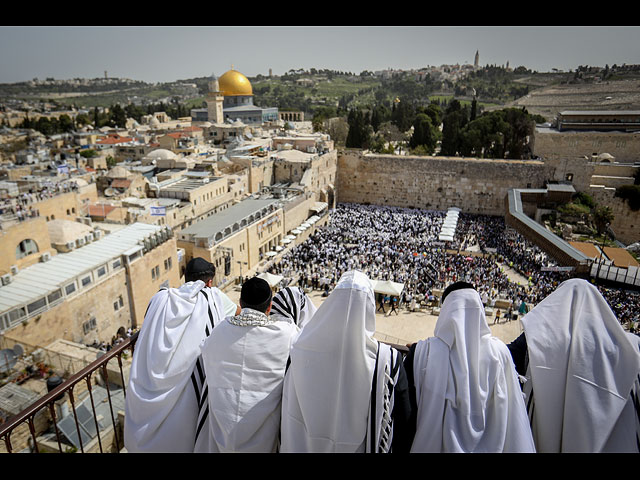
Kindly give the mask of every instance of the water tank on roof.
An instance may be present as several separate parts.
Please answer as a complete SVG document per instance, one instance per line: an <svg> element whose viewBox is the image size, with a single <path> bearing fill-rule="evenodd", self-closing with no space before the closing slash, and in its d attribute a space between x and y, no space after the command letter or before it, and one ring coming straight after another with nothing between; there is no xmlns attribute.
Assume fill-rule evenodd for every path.
<svg viewBox="0 0 640 480"><path fill-rule="evenodd" d="M63 383L64 381L63 379L55 375L48 378L46 383L47 387L47 391L50 392ZM62 394L55 398L54 401L56 401L60 400L65 397L63 392Z"/></svg>

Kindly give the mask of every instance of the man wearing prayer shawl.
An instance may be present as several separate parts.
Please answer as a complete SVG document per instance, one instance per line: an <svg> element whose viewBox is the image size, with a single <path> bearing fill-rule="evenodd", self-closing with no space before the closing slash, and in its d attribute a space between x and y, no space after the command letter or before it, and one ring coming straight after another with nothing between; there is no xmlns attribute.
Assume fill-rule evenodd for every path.
<svg viewBox="0 0 640 480"><path fill-rule="evenodd" d="M342 275L336 287L302 330L291 350L291 362L285 378L282 403L281 452L339 452L352 453L402 451L407 452L411 441L406 438L404 430L410 415L407 385L400 354L397 350L374 339L376 303L371 283L364 273L351 271Z"/></svg>
<svg viewBox="0 0 640 480"><path fill-rule="evenodd" d="M193 452L198 410L198 400L201 388L192 372L200 351L200 345L213 329L225 316L234 314L239 308L220 290L211 286L215 273L214 265L201 258L194 258L187 265L185 276L186 283L178 288L162 289L151 298L134 350L129 383L126 393L124 434L125 447L131 453Z"/></svg>
<svg viewBox="0 0 640 480"><path fill-rule="evenodd" d="M410 385L415 385L415 400L417 405L416 430L411 452L448 453L480 452L484 453L507 452L534 452L535 448L517 375L507 346L492 335L485 318L484 307L480 295L470 284L459 282L448 287L444 292L442 308L436 324L433 337L414 344L405 359Z"/></svg>
<svg viewBox="0 0 640 480"><path fill-rule="evenodd" d="M239 315L228 317L217 326L202 346L200 360L202 380L206 386L201 397L195 452L217 452L272 453L277 452L281 413L282 385L292 342L299 331L294 319L277 314L269 316L272 303L271 290L267 282L255 276L243 284L240 299L242 309Z"/></svg>
<svg viewBox="0 0 640 480"><path fill-rule="evenodd" d="M640 350L637 336L625 332L606 301L595 286L583 279L572 279L564 282L522 318L524 333L509 345L517 369L526 379L523 388L537 450L546 453L573 452L587 453L606 452L640 452Z"/></svg>

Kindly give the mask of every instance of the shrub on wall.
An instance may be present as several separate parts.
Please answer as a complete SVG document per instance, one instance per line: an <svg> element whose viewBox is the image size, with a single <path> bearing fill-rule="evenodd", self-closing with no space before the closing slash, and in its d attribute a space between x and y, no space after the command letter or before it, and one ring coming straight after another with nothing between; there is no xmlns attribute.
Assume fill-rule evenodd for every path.
<svg viewBox="0 0 640 480"><path fill-rule="evenodd" d="M631 210L636 211L640 210L640 185L624 185L617 188L616 191L615 196L623 199L627 201L629 206Z"/></svg>

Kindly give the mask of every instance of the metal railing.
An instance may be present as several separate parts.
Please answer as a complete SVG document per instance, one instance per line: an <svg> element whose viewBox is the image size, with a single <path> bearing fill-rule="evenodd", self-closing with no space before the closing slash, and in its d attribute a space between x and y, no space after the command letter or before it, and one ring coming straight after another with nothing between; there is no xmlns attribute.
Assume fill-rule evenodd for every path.
<svg viewBox="0 0 640 480"><path fill-rule="evenodd" d="M54 429L58 452L69 452L77 449L84 453L87 447L82 440L87 436L82 434L80 425L81 421L76 410L76 396L73 389L82 388L86 383L97 440L97 449L103 454L108 445L104 445L100 434L105 432L105 428L100 428L93 391L92 381L95 373L101 374L101 379L106 389L111 422L113 441L108 451L118 451L123 447L122 426L117 423L118 412L114 412L114 408L107 366L111 360L117 360L120 376L119 381L122 386L122 393L126 398L126 384L122 361L124 355L132 355L134 346L139 332L135 332L131 337L122 342L59 385L18 414L12 417L5 423L0 425L0 438L4 443L7 453L15 452L11 436L20 428L27 424L29 431L29 436L26 443L32 452L40 453L41 449L38 438L46 431L50 430L49 426ZM60 400L68 396L76 431L79 448L62 442L56 410L57 412ZM44 429L40 427L38 432L36 426L36 417L41 415L48 410L50 416Z"/></svg>

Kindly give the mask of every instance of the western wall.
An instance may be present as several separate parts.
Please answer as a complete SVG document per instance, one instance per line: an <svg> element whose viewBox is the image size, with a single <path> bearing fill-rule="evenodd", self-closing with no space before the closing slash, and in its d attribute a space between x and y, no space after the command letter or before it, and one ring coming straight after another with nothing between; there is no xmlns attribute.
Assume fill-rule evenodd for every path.
<svg viewBox="0 0 640 480"><path fill-rule="evenodd" d="M404 156L364 153L359 150L346 150L339 153L336 186L337 202L346 202L440 210L457 207L466 213L505 215L507 192L511 189L545 188L547 181L562 181L570 179L576 191L583 191L592 195L597 203L610 206L615 216L611 226L619 240L627 244L637 242L640 237L640 212L633 212L625 202L615 196L615 189L609 186L611 179L624 178L624 183L633 183L632 172L637 167L630 165L597 164L584 157L548 158L544 160L505 160L447 157ZM624 170L623 174L606 171L614 168ZM608 179L606 187L599 184L604 178Z"/></svg>
<svg viewBox="0 0 640 480"><path fill-rule="evenodd" d="M434 210L445 210L450 207L459 207L463 212L494 215L505 215L505 198L510 188L544 188L546 180L553 180L556 168L541 161L524 161L445 157L399 156L392 155L364 154L360 151L343 151L338 158L337 181L336 186L338 202L347 202L406 207Z"/></svg>

